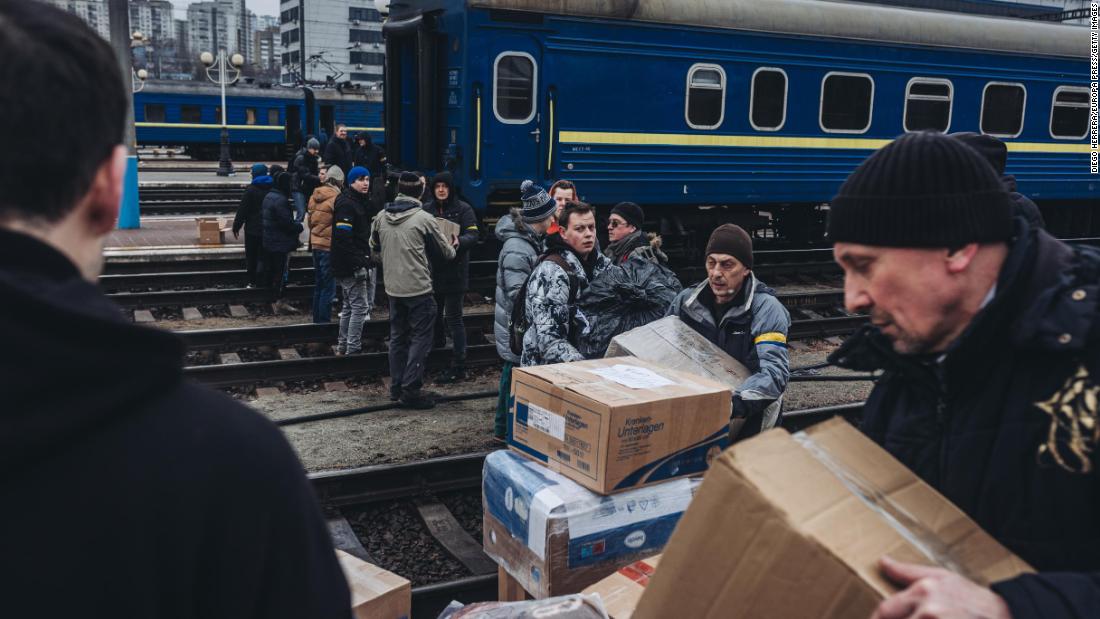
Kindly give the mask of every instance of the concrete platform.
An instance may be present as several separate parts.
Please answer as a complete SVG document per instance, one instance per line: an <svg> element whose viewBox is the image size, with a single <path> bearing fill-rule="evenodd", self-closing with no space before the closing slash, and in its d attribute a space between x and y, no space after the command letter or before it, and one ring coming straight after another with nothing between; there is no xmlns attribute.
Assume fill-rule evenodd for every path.
<svg viewBox="0 0 1100 619"><path fill-rule="evenodd" d="M155 250L172 250L174 254L182 250L215 251L224 251L229 248L235 253L243 253L244 234L240 239L234 239L232 233L226 233L225 245L199 245L198 240L197 224L194 217L190 219L150 219L142 221L142 227L135 230L114 230L109 235L104 249L108 255L120 251L128 252ZM223 219L229 226L233 221Z"/></svg>

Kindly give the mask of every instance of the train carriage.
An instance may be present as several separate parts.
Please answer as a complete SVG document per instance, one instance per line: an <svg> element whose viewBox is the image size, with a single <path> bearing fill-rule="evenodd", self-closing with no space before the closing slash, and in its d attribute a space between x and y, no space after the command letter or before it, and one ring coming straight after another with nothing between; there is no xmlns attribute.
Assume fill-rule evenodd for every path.
<svg viewBox="0 0 1100 619"><path fill-rule="evenodd" d="M659 214L665 233L721 218L769 228L788 238L820 237L829 199L852 169L874 149L909 130L980 131L1001 137L1010 147L1008 173L1016 175L1022 192L1036 198L1056 233L1100 234L1100 178L1089 173L1088 29L1075 26L817 0L573 0L408 0L393 3L385 29L387 50L386 130L389 158L408 167L454 170L466 197L491 214L514 202L522 178L534 178L546 184L563 177L577 182L585 199L599 205L630 199Z"/></svg>

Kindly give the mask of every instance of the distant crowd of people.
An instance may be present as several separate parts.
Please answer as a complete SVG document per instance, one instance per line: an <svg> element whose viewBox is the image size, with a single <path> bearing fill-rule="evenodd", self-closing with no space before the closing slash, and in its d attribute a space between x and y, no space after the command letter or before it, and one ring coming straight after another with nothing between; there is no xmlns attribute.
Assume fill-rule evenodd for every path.
<svg viewBox="0 0 1100 619"><path fill-rule="evenodd" d="M123 140L129 93L112 48L76 16L41 2L0 2L0 134L20 148L0 149L0 338L8 352L0 363L0 538L5 613L14 617L223 617L348 619L351 599L322 510L291 446L274 424L240 402L183 378L184 345L175 334L134 324L98 288L105 239L116 226L128 160ZM989 584L940 566L880 558L880 577L893 584L873 619L927 618L1066 619L1096 616L1100 591L1100 250L1055 239L1043 229L1038 211L1004 177L1005 145L991 137L918 132L904 134L872 153L850 174L829 203L828 238L844 275L845 305L870 321L828 357L833 365L877 374L862 414L861 429L930 487L939 492L1034 570ZM254 282L279 290L307 213L317 264L326 262L346 301L340 312L342 352L358 351L361 325L370 308L370 271L380 263L391 317L391 395L412 407L431 405L422 387L424 356L431 347L439 306L461 313L452 280L477 232L450 176L403 173L395 181L396 196L381 207L370 196L383 175L353 160L319 166L315 142L288 169L256 167L243 222ZM504 245L498 264L495 331L506 374L514 366L582 359L578 345L597 319L578 310L610 273L661 264L661 246L635 235L646 221L641 207L624 202L612 209L607 249L597 247L595 215L572 184L559 182L549 191L525 181L521 205L496 224ZM733 225L714 229L705 248L706 281L683 290L666 309L755 372L735 393L734 411L768 425L786 383L788 314L753 273L752 237ZM320 296L315 319L331 320L331 305ZM457 225L459 233L443 234L440 216Z"/></svg>

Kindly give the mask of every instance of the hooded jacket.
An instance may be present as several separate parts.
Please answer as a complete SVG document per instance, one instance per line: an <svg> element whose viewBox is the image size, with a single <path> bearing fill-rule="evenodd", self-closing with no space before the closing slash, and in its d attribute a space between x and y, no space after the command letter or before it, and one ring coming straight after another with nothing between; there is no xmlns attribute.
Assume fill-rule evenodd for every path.
<svg viewBox="0 0 1100 619"><path fill-rule="evenodd" d="M337 165L343 170L347 171L351 169L352 165L352 147L347 139L343 139L336 137L332 137L327 143L323 152L322 160L329 165Z"/></svg>
<svg viewBox="0 0 1100 619"><path fill-rule="evenodd" d="M356 141L363 138L366 143L360 147L357 143L353 152L353 165L367 168L373 179L384 179L384 164L387 162L384 150L379 146L373 143L371 136L366 132L362 132L357 135Z"/></svg>
<svg viewBox="0 0 1100 619"><path fill-rule="evenodd" d="M430 183L432 199L423 205L424 210L434 217L444 218L458 225L460 229L456 258L452 260L445 260L433 254L432 269L432 280L434 292L438 294L464 293L468 290L470 249L477 243L479 236L477 220L473 210L469 204L457 198L451 173L444 171L436 175ZM436 183L445 183L450 193L447 200L440 202L434 198L434 187Z"/></svg>
<svg viewBox="0 0 1100 619"><path fill-rule="evenodd" d="M778 401L785 391L790 376L787 337L791 321L789 313L774 295L774 291L758 280L751 272L737 295L716 325L713 312L714 296L706 280L681 292L672 303L667 314L678 316L682 321L744 365L753 373L734 393L734 416L747 418L745 436L772 427L777 423L779 408ZM761 423L755 426L752 420L761 417Z"/></svg>
<svg viewBox="0 0 1100 619"><path fill-rule="evenodd" d="M502 216L495 227L495 234L501 243L496 280L494 319L494 338L498 353L504 360L516 364L520 363L520 358L511 352L509 340L510 336L509 325L513 307L516 297L534 267L535 263L542 252L542 236L525 224L517 209L513 209L513 213Z"/></svg>
<svg viewBox="0 0 1100 619"><path fill-rule="evenodd" d="M1071 248L1017 217L1015 238L1000 273L993 297L940 359L898 355L880 331L868 325L829 357L831 362L857 370L885 370L864 406L862 430L975 520L987 532L1039 571L994 584L992 589L1006 600L1015 619L1095 617L1100 604L1100 406L1100 309L1100 252L1090 248Z"/></svg>
<svg viewBox="0 0 1100 619"><path fill-rule="evenodd" d="M546 237L547 252L556 252L561 254L570 267L568 272L553 261L544 260L535 267L527 284L526 315L529 326L524 334L521 366L532 366L583 360L584 356L576 348L574 339L578 331L587 328L588 320L577 308L576 300L570 304L570 280L576 281L578 297L591 281L596 278L612 264L595 246L584 263L564 241L559 234L551 234Z"/></svg>
<svg viewBox="0 0 1100 619"><path fill-rule="evenodd" d="M307 148L301 148L295 157L289 171L291 175L291 186L289 190L304 193L308 198L321 183L319 176L319 157L309 153Z"/></svg>
<svg viewBox="0 0 1100 619"><path fill-rule="evenodd" d="M333 238L331 260L333 274L339 277L350 277L360 269L369 268L371 251L370 240L372 215L369 195L363 194L349 187L345 187L335 199Z"/></svg>
<svg viewBox="0 0 1100 619"><path fill-rule="evenodd" d="M127 618L347 618L350 597L313 492L289 444L275 426L233 399L182 380L183 344L169 332L135 326L57 250L28 236L0 230L0 336L7 354L0 370L0 459L3 471L0 486L0 546L3 550L4 615L14 617L57 616L66 605L77 604L81 616Z"/></svg>
<svg viewBox="0 0 1100 619"><path fill-rule="evenodd" d="M235 216L232 228L234 235L238 235L243 225L246 236L262 237L263 233L262 202L264 198L273 186L273 177L266 175L254 177L244 191Z"/></svg>
<svg viewBox="0 0 1100 619"><path fill-rule="evenodd" d="M432 283L428 252L437 252L444 260L454 259L455 251L449 239L445 238L432 216L425 212L420 201L408 196L400 195L374 218L370 240L371 250L381 259L386 295L393 297L407 298L432 293Z"/></svg>
<svg viewBox="0 0 1100 619"><path fill-rule="evenodd" d="M264 198L262 205L263 221L263 247L267 252L288 253L294 251L299 245L299 235L303 229L302 225L294 220L294 210L289 201L289 184L290 176L286 173L280 173L275 178L275 186Z"/></svg>
<svg viewBox="0 0 1100 619"><path fill-rule="evenodd" d="M310 247L315 250L331 251L333 236L333 221L336 201L341 192L341 188L328 184L324 184L315 190L309 200L308 211L308 221L310 229Z"/></svg>
<svg viewBox="0 0 1100 619"><path fill-rule="evenodd" d="M603 252L615 265L623 265L632 257L636 256L649 261L664 265L668 263L668 257L661 250L661 237L653 233L647 233L639 229L616 242L611 242Z"/></svg>

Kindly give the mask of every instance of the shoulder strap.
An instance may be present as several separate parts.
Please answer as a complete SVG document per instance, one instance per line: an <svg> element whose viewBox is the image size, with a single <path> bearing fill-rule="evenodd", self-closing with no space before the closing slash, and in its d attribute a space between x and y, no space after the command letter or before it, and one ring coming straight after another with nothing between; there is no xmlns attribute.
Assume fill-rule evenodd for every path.
<svg viewBox="0 0 1100 619"><path fill-rule="evenodd" d="M568 304L574 305L578 294L579 284L579 280L572 272L571 267L564 257L560 252L553 252L542 255L539 260L539 262L546 260L553 262L562 268L567 275L569 283L569 291Z"/></svg>

